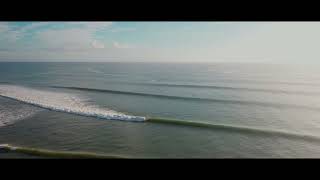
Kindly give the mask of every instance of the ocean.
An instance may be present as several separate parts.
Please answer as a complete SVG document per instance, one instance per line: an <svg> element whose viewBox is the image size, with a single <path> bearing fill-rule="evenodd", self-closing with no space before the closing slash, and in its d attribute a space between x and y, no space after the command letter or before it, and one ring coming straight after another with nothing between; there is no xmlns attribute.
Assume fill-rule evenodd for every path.
<svg viewBox="0 0 320 180"><path fill-rule="evenodd" d="M305 158L320 157L320 82L319 65L278 64L258 63L117 63L107 62L103 63L93 62L1 62L0 70L0 158L33 158L90 157L141 158Z"/></svg>

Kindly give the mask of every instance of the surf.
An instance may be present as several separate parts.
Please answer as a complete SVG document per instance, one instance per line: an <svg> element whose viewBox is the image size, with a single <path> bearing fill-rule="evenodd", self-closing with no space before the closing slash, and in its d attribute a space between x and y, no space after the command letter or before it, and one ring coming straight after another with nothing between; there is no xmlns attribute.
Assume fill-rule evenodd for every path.
<svg viewBox="0 0 320 180"><path fill-rule="evenodd" d="M2 97L0 97L0 101L3 103L0 103L0 127L2 127L10 125L15 123L21 120L29 118L38 113L41 109L33 107L26 105L24 105L26 104L7 102L11 100L7 100Z"/></svg>
<svg viewBox="0 0 320 180"><path fill-rule="evenodd" d="M281 130L265 129L256 127L252 127L232 125L208 123L194 120L193 121L173 119L150 117L137 116L129 115L108 109L95 106L96 105L87 104L83 97L78 96L75 94L71 94L44 90L12 85L0 85L0 96L22 102L28 104L47 109L55 111L74 114L83 116L94 117L100 119L116 120L136 122L143 122L148 123L169 125L190 127L195 128L208 129L216 131L222 131L235 132L243 134L247 134L271 137L281 137L289 139L296 139L320 142L320 137L312 135L289 132Z"/></svg>
<svg viewBox="0 0 320 180"><path fill-rule="evenodd" d="M41 90L19 86L11 85L0 85L0 96L11 99L19 101L24 103L51 110L79 115L99 118L111 120L131 121L136 122L140 122L145 121L145 117L129 115L109 109L96 106L97 105L88 104L83 97L78 96L74 94L70 94L66 93Z"/></svg>

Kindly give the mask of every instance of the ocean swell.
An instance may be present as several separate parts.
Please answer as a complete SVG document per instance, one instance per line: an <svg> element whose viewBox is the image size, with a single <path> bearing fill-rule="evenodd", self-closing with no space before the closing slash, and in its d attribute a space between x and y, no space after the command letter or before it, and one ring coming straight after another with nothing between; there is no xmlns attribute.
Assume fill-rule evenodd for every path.
<svg viewBox="0 0 320 180"><path fill-rule="evenodd" d="M166 99L178 100L183 101L194 101L210 103L230 104L234 104L250 106L259 106L266 107L281 108L285 108L304 109L314 111L320 111L320 108L316 107L302 105L294 104L287 104L268 102L254 101L238 100L216 99L209 98L195 97L177 96L171 95L155 94L140 92L136 92L122 91L107 89L99 89L91 88L77 87L55 86L49 86L53 88L58 88L75 90L92 92L96 92L114 94L119 94L136 96L147 97Z"/></svg>

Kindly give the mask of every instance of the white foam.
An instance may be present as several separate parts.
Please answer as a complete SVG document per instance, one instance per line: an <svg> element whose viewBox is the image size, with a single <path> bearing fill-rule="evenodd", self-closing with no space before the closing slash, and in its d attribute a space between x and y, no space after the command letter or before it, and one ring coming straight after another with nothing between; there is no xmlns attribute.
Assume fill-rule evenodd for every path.
<svg viewBox="0 0 320 180"><path fill-rule="evenodd" d="M9 144L0 144L0 149L4 149L10 147Z"/></svg>
<svg viewBox="0 0 320 180"><path fill-rule="evenodd" d="M40 109L33 107L28 106L23 104L15 103L9 103L5 102L0 104L0 127L12 124L18 121L29 117L40 111Z"/></svg>
<svg viewBox="0 0 320 180"><path fill-rule="evenodd" d="M6 149L14 151L18 149L18 147L12 146L8 144L0 144L0 149Z"/></svg>
<svg viewBox="0 0 320 180"><path fill-rule="evenodd" d="M73 94L58 92L47 91L29 88L20 86L10 85L0 85L0 95L6 97L21 101L30 104L40 107L52 110L76 114L85 116L89 116L106 119L112 120L135 121L145 121L146 119L145 117L128 115L108 109L95 106L96 105L91 105L85 102L83 98Z"/></svg>

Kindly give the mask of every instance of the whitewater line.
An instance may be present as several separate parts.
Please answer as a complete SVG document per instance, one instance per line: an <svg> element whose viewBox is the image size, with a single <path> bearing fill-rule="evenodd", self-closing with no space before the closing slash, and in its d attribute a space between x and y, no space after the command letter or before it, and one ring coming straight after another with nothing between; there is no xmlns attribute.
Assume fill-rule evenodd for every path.
<svg viewBox="0 0 320 180"><path fill-rule="evenodd" d="M71 94L46 91L39 90L17 86L9 85L0 85L0 96L23 102L28 104L47 109L55 111L70 113L79 115L99 118L111 120L132 121L137 122L141 122L146 120L146 118L141 116L134 116L128 115L108 109L102 108L87 104L81 100L81 98Z"/></svg>

